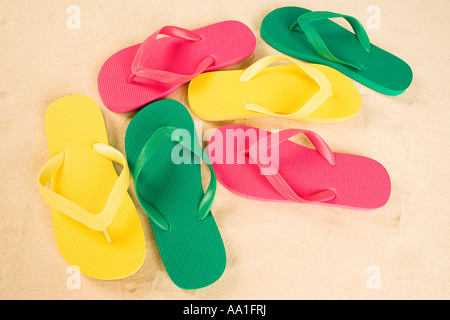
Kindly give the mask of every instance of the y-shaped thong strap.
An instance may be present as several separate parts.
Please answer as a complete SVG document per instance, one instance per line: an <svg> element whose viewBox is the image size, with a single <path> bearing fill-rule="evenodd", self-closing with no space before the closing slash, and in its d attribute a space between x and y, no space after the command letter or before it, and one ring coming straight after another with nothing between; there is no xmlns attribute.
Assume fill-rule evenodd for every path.
<svg viewBox="0 0 450 320"><path fill-rule="evenodd" d="M270 164L266 165L261 162L262 155L267 155L268 150L278 147L285 141L297 135L302 134L308 137L319 153L330 165L335 165L335 156L329 147L321 137L316 133L308 130L288 129L270 135L278 135L278 140L275 139L276 142L272 144L274 140L272 136L269 140L269 136L264 137L250 147L249 150L244 151L254 160L261 170L261 174L265 176L270 183L278 193L288 200L299 203L317 203L326 202L334 199L336 195L334 191L330 190L322 190L305 199L299 196L295 192L278 171L271 168Z"/></svg>
<svg viewBox="0 0 450 320"><path fill-rule="evenodd" d="M137 196L141 204L144 208L150 220L156 225L163 230L166 231L170 229L170 224L161 212L148 202L139 192L138 184L141 183L141 178L144 166L148 163L157 152L160 146L167 141L176 141L184 148L188 150L207 163L211 171L211 181L198 206L198 218L201 222L209 216L215 195L217 184L216 176L213 168L207 156L198 143L194 142L194 148L191 147L191 143L182 139L182 135L179 136L174 134L179 129L175 127L171 127L162 127L159 129L152 135L143 148L136 162L133 175L135 182Z"/></svg>
<svg viewBox="0 0 450 320"><path fill-rule="evenodd" d="M136 77L142 77L160 82L174 84L183 84L188 82L202 73L215 62L215 58L211 56L206 57L197 67L193 74L185 75L175 73L162 70L149 69L145 64L151 54L153 45L157 39L158 35L162 34L189 41L199 41L203 38L193 31L173 26L165 26L153 34L142 43L136 55L132 64L132 73L129 78L128 81L131 85Z"/></svg>

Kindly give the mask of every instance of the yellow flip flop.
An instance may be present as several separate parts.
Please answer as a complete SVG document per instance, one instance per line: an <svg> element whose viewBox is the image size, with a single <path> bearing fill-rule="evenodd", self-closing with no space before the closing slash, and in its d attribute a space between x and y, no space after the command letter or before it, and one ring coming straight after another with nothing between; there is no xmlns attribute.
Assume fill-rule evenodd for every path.
<svg viewBox="0 0 450 320"><path fill-rule="evenodd" d="M209 121L224 121L264 117L275 117L317 123L334 123L348 120L357 114L361 106L361 98L356 88L349 78L334 69L327 66L303 63L297 60L282 56L268 56L258 61L246 70L219 71L202 74L192 80L189 86L188 93L189 104L192 112L202 119ZM293 62L294 64L268 67L272 63L283 60Z"/></svg>
<svg viewBox="0 0 450 320"><path fill-rule="evenodd" d="M45 124L50 155L50 159L40 172L38 180L42 199L52 207L53 226L57 245L64 259L72 266L77 266L82 274L96 279L113 280L127 277L138 271L144 261L146 248L143 229L135 207L127 192L131 177L126 160L123 154L109 145L105 125L101 111L95 101L88 97L80 95L75 95L62 98L54 102L48 107L45 118ZM116 162L123 166L119 178L111 161ZM52 179L50 191L44 186Z"/></svg>

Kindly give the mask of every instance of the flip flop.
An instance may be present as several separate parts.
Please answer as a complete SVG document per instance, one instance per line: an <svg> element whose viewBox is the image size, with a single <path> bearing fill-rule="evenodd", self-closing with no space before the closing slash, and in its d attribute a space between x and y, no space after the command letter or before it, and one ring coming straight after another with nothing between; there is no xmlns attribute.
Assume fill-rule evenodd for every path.
<svg viewBox="0 0 450 320"><path fill-rule="evenodd" d="M146 249L143 229L135 207L127 192L131 177L125 157L117 150L109 145L105 125L101 111L95 101L88 97L80 95L75 95L62 98L52 103L46 111L45 124L50 155L50 159L40 172L38 180L41 196L52 208L53 226L57 244L62 255L69 265L78 267L81 274L97 279L112 280L124 278L138 271L144 261ZM111 160L123 166L122 172L118 177ZM52 179L50 191L44 186Z"/></svg>
<svg viewBox="0 0 450 320"><path fill-rule="evenodd" d="M379 163L371 159L359 156L339 153L333 153L320 136L312 131L292 129L271 133L265 130L245 126L229 125L217 129L211 139L208 152L218 179L228 190L243 197L263 201L305 203L361 210L371 210L379 208L385 205L389 199L391 187L389 175L384 167ZM305 134L316 147L316 151L287 140L299 134Z"/></svg>
<svg viewBox="0 0 450 320"><path fill-rule="evenodd" d="M124 113L139 109L152 102L166 97L184 84L203 72L216 70L233 65L251 56L255 50L256 39L252 31L243 23L236 21L225 21L191 31L179 27L169 26L164 27L154 33L141 44L132 46L122 50L115 54L107 60L101 69L98 79L98 89L104 104L111 110L118 113ZM157 39L158 35L166 35L171 37Z"/></svg>
<svg viewBox="0 0 450 320"><path fill-rule="evenodd" d="M319 11L315 12L300 7L283 7L273 11L264 18L260 30L262 38L270 45L276 49L292 57L306 61L330 66L364 85L383 94L394 96L402 94L410 85L414 76L409 65L401 59L370 43L369 38L362 24L353 17L330 12ZM345 18L353 28L355 34L328 19L332 18Z"/></svg>
<svg viewBox="0 0 450 320"><path fill-rule="evenodd" d="M306 64L294 59L282 56L268 56L258 61L246 70L209 72L200 75L191 81L188 91L189 104L192 111L202 119L210 121L218 121L233 120L263 117L274 117L319 123L332 123L345 121L356 115L361 106L361 97L350 79L334 69L321 65ZM289 61L294 64L265 68L276 61Z"/></svg>
<svg viewBox="0 0 450 320"><path fill-rule="evenodd" d="M161 100L142 109L131 121L126 132L125 142L126 152L133 178L138 199L149 218L164 266L171 280L180 288L190 290L202 288L210 285L219 279L224 271L226 263L226 254L221 236L210 209L215 195L216 179L211 164L211 181L207 190L203 192L200 158L209 163L200 146L193 120L185 107L177 101L169 100Z"/></svg>

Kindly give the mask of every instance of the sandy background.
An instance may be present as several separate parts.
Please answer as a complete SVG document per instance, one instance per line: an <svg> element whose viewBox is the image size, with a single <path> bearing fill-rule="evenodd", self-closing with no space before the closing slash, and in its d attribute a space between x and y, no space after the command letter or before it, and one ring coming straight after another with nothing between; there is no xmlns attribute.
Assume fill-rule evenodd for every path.
<svg viewBox="0 0 450 320"><path fill-rule="evenodd" d="M351 0L342 1L234 0L133 0L59 0L20 1L0 0L0 171L2 183L0 187L0 299L446 299L450 298L449 197L450 190L449 111L449 22L450 2L446 0L423 1ZM48 158L44 124L44 111L52 101L70 94L85 94L95 99L103 111L111 144L123 151L125 130L133 114L115 114L104 108L97 90L97 75L104 61L116 51L142 41L161 26L174 25L192 29L228 19L240 20L252 28L258 39L255 57L232 68L245 68L261 57L278 52L265 44L259 35L259 26L264 16L277 7L292 5L344 13L357 17L365 24L368 18L367 8L374 4L381 8L381 30L368 30L372 42L401 57L413 67L415 77L411 88L399 97L386 97L356 83L363 100L362 110L353 120L335 125L321 125L270 119L235 122L266 128L301 128L317 131L335 151L361 155L373 158L384 164L390 173L393 185L391 201L384 208L369 213L317 206L266 203L239 198L219 185L213 212L227 248L228 263L223 277L210 287L195 291L183 291L172 284L165 271L144 212L138 207L147 240L147 258L141 270L127 279L111 282L82 278L80 290L69 290L65 284L69 276L66 263L60 255L54 239L50 208L41 200L37 185L37 174ZM68 30L66 8L73 4L81 8L81 30ZM369 290L366 285L368 267L377 265L381 271L381 290ZM188 106L185 86L170 96ZM203 130L226 124L204 122ZM137 204L133 188L129 191ZM205 167L205 184L209 178Z"/></svg>

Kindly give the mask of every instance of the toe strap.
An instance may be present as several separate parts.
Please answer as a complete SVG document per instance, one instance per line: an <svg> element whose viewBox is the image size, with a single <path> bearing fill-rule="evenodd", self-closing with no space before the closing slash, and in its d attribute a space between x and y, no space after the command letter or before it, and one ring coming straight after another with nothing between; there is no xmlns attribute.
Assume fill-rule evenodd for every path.
<svg viewBox="0 0 450 320"><path fill-rule="evenodd" d="M95 151L105 158L116 162L122 165L123 169L108 198L105 206L101 213L95 214L90 212L64 197L50 190L45 187L50 180L63 166L65 159L65 153L63 152L56 155L49 160L40 171L38 178L38 183L41 196L43 200L56 210L88 227L93 230L103 232L107 241L110 242L112 241L106 230L113 220L127 192L130 183L131 175L125 158L121 152L110 146L102 143L98 143L93 145Z"/></svg>

